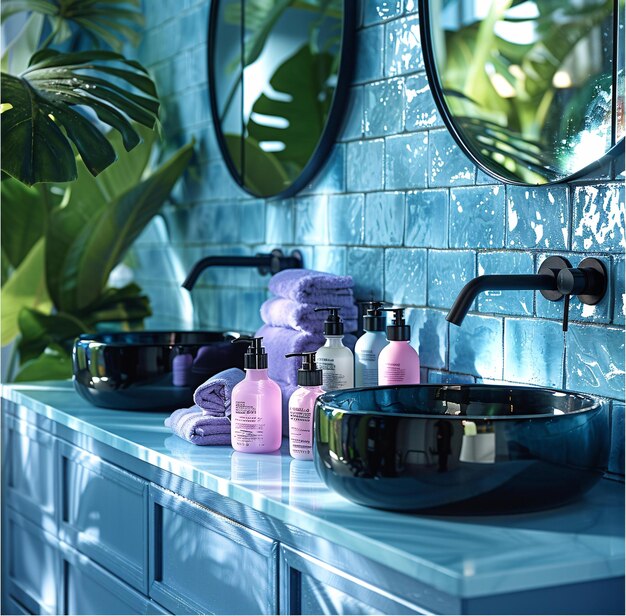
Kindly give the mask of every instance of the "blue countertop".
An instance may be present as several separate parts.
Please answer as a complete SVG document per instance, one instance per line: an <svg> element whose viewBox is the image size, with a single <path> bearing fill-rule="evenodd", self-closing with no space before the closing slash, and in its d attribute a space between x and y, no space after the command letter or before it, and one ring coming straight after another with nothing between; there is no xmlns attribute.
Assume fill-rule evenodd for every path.
<svg viewBox="0 0 626 616"><path fill-rule="evenodd" d="M18 405L17 414L26 418L34 412L137 458L310 533L322 537L442 591L464 598L525 590L623 576L625 567L624 536L624 484L602 479L583 499L571 505L539 513L483 517L442 517L394 513L370 509L351 503L328 489L319 479L311 462L296 461L289 457L287 441L277 454L240 454L227 447L196 447L174 436L163 425L165 413L129 412L92 407L75 393L71 381L2 386L2 396Z"/></svg>

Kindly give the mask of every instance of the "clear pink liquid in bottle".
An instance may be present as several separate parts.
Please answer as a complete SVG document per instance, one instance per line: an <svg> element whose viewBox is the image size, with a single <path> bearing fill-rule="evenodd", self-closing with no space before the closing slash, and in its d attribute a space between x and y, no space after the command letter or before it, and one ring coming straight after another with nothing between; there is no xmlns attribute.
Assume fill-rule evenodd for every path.
<svg viewBox="0 0 626 616"><path fill-rule="evenodd" d="M268 377L267 362L267 355L261 344L262 338L253 338L244 358L244 365L247 377L233 388L231 399L231 445L237 451L251 453L260 453L273 452L280 448L282 441L282 393L280 387Z"/></svg>

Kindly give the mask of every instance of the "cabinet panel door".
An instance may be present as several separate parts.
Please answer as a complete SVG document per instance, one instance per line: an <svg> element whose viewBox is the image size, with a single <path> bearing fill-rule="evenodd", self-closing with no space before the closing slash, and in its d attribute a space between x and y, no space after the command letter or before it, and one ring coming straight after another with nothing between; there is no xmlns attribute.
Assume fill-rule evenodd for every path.
<svg viewBox="0 0 626 616"><path fill-rule="evenodd" d="M56 489L56 459L57 439L50 434L24 421L5 415L3 423L5 427L4 456L7 495L8 503L21 514L45 530L53 534L57 533L57 525L55 499Z"/></svg>
<svg viewBox="0 0 626 616"><path fill-rule="evenodd" d="M277 544L272 540L200 505L152 485L150 489L151 511L151 539L154 547L152 551L154 560L151 564L151 598L175 613L258 614L277 613Z"/></svg>
<svg viewBox="0 0 626 616"><path fill-rule="evenodd" d="M281 544L280 553L281 581L280 614L425 614L429 612L384 590L314 558Z"/></svg>
<svg viewBox="0 0 626 616"><path fill-rule="evenodd" d="M63 551L64 586L63 609L63 614L159 614L163 612L150 601L84 556L67 547Z"/></svg>
<svg viewBox="0 0 626 616"><path fill-rule="evenodd" d="M15 596L25 608L47 614L57 614L57 601L58 585L61 571L59 554L56 539L29 521L9 510L5 519L8 529L8 563L2 563L8 570L8 577L9 593Z"/></svg>
<svg viewBox="0 0 626 616"><path fill-rule="evenodd" d="M104 567L142 592L147 593L147 550L148 484L141 479L85 451L65 443L60 443L61 520L61 537L71 545Z"/></svg>

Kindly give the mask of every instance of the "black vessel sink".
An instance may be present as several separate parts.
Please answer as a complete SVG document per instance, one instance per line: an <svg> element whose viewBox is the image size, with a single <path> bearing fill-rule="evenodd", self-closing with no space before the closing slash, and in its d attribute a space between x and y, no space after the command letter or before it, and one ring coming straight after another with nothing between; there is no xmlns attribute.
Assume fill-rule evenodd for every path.
<svg viewBox="0 0 626 616"><path fill-rule="evenodd" d="M194 389L209 377L225 369L233 367L243 368L243 357L246 345L230 344L233 335L213 332L180 331L176 332L144 331L83 335L76 340L73 351L73 368L75 389L84 399L97 406L115 409L155 411L166 411L192 405Z"/></svg>
<svg viewBox="0 0 626 616"><path fill-rule="evenodd" d="M607 465L609 445L608 409L604 400L559 390L488 385L408 385L403 386L348 390L326 393L318 399L315 414L315 462L318 473L328 487L358 504L390 510L462 514L487 514L536 510L561 505L581 495L600 478Z"/></svg>

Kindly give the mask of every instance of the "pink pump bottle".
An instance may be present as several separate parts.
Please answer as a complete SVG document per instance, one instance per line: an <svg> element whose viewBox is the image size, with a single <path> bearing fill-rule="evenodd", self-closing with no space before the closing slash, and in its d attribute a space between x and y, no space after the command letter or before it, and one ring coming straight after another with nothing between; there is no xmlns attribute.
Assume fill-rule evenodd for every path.
<svg viewBox="0 0 626 616"><path fill-rule="evenodd" d="M280 387L268 377L268 360L265 348L261 345L262 337L257 338L240 338L232 342L249 342L250 345L244 357L245 379L233 388L231 399L231 445L236 451L248 453L262 453L273 452L280 448L282 441L282 395Z"/></svg>
<svg viewBox="0 0 626 616"><path fill-rule="evenodd" d="M290 455L296 460L313 460L313 420L315 405L317 398L324 393L322 387L323 371L317 368L315 352L286 354L285 357L303 356L302 368L298 370L298 388L294 391L289 400L289 445Z"/></svg>
<svg viewBox="0 0 626 616"><path fill-rule="evenodd" d="M387 326L387 337L389 344L380 351L378 362L378 385L386 385L420 384L420 364L418 354L410 344L411 333L410 326L405 323L403 308L394 307L382 310L394 312L392 325Z"/></svg>

